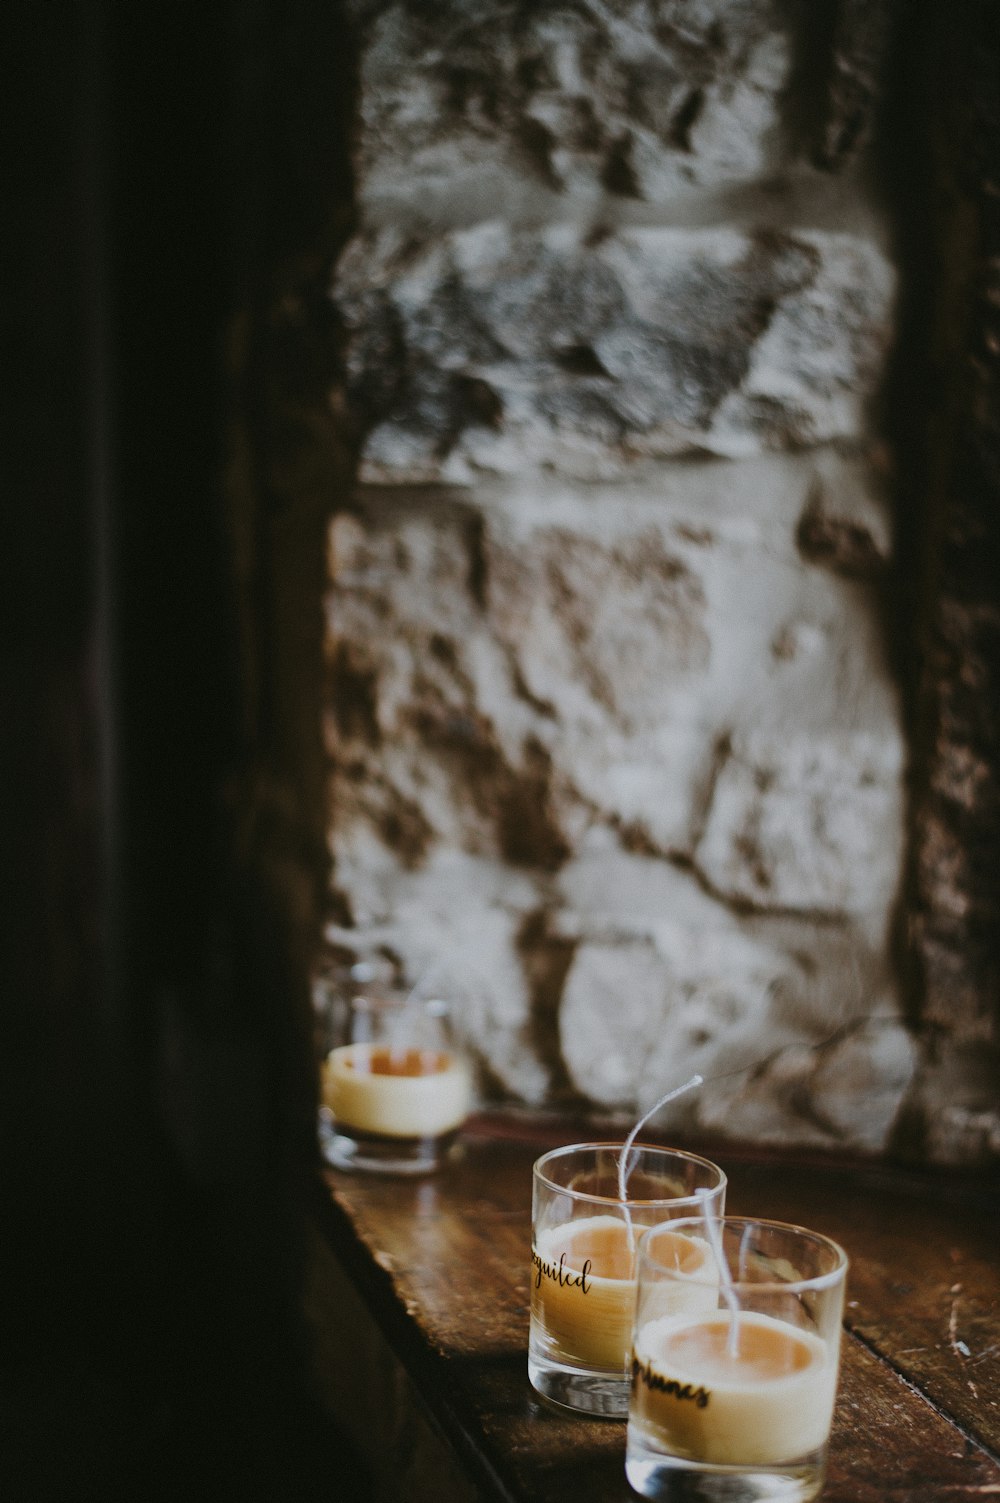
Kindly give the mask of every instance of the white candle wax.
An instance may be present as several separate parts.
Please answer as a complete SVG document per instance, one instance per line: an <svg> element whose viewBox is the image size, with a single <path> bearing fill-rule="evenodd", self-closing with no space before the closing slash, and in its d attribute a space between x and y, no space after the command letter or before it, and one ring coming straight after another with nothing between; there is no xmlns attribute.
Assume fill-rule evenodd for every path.
<svg viewBox="0 0 1000 1503"><path fill-rule="evenodd" d="M386 1045L354 1044L332 1050L323 1069L323 1097L337 1124L349 1130L398 1138L438 1137L459 1127L468 1113L472 1090L466 1063L451 1052L405 1048L391 1051Z"/></svg>
<svg viewBox="0 0 1000 1503"><path fill-rule="evenodd" d="M637 1333L633 1361L633 1402L629 1421L648 1434L654 1444L686 1459L709 1463L743 1465L788 1463L812 1454L823 1445L829 1433L837 1379L837 1356L820 1337L764 1314L742 1310L737 1317L735 1354L730 1346L730 1313L717 1310L710 1316L656 1318L644 1324Z"/></svg>

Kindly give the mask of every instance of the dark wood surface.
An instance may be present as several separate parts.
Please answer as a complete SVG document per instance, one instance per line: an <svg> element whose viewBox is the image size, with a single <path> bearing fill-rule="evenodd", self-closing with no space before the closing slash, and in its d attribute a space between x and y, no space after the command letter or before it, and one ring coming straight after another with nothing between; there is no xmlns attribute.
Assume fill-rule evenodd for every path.
<svg viewBox="0 0 1000 1503"><path fill-rule="evenodd" d="M842 1366L825 1503L927 1503L1000 1494L1000 1205L996 1185L945 1174L908 1173L884 1167L745 1156L718 1150L714 1155L730 1175L728 1210L797 1222L836 1237L851 1257ZM526 1376L529 1287L531 1164L551 1141L574 1141L572 1136L513 1135L494 1121L470 1123L457 1160L435 1177L412 1181L329 1173L319 1219L325 1236L484 1498L534 1503L618 1503L634 1497L624 1476L624 1424L557 1415L535 1398Z"/></svg>

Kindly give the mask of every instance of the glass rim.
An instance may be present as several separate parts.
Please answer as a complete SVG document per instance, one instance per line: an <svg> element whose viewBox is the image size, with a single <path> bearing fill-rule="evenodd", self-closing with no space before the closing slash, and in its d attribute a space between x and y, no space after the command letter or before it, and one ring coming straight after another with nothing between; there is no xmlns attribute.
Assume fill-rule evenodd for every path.
<svg viewBox="0 0 1000 1503"><path fill-rule="evenodd" d="M623 1201L616 1195L604 1195L578 1190L549 1178L544 1170L551 1162L574 1153L608 1150L619 1155L624 1147L624 1141L600 1141L575 1143L549 1150L535 1161L532 1168L533 1177L548 1189L556 1193L570 1195L582 1202L605 1206L659 1206L698 1205L700 1199L696 1193L665 1197L628 1197ZM706 1167L718 1177L716 1183L707 1192L714 1195L728 1188L728 1179L721 1167L709 1159L690 1151L657 1144L638 1141L631 1145L630 1151L639 1150Z"/></svg>
<svg viewBox="0 0 1000 1503"><path fill-rule="evenodd" d="M835 1285L845 1277L850 1265L850 1260L844 1248L831 1237L800 1225L767 1218L725 1214L714 1219L716 1226L759 1227L784 1233L789 1233L832 1251L836 1260L834 1266L821 1273L795 1280L731 1280L734 1290L752 1290L757 1294L764 1292L798 1293L809 1290L822 1290ZM659 1230L674 1232L697 1227L704 1235L706 1229L704 1216L678 1218L649 1229L638 1245L637 1279L641 1277L645 1264L671 1277L679 1271L657 1259L650 1245ZM683 1274L685 1284L717 1288L719 1281Z"/></svg>
<svg viewBox="0 0 1000 1503"><path fill-rule="evenodd" d="M353 1011L374 1014L382 1012L400 1012L411 1010L428 1013L432 1016L445 1016L451 1011L449 1005L444 999L434 996L425 998L413 996L401 988L396 992L385 990L374 996L360 994L350 997L349 1006Z"/></svg>

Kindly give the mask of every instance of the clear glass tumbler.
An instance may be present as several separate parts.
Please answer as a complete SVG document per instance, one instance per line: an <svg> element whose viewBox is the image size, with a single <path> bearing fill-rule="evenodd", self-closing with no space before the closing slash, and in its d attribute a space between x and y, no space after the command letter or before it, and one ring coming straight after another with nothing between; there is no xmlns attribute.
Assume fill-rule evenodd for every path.
<svg viewBox="0 0 1000 1503"><path fill-rule="evenodd" d="M728 1217L712 1225L701 1215L647 1235L640 1249L625 1470L631 1486L645 1497L667 1503L802 1503L821 1492L839 1369L840 1338L848 1260L842 1248L821 1234L776 1222Z"/></svg>
<svg viewBox="0 0 1000 1503"><path fill-rule="evenodd" d="M631 1148L626 1166L625 1199L620 1198L620 1143L570 1145L545 1154L533 1168L532 1277L528 1369L532 1387L548 1401L595 1417L624 1418L628 1408L630 1347L634 1305L637 1249L650 1229L676 1217L689 1217L699 1205L698 1192L703 1191L714 1215L723 1213L726 1177L715 1163L682 1151L639 1144Z"/></svg>
<svg viewBox="0 0 1000 1503"><path fill-rule="evenodd" d="M397 1174L421 1174L437 1169L445 1160L468 1113L471 1099L471 1075L469 1063L453 1037L447 1004L439 999L423 1000L388 990L352 996L347 1010L346 1039L329 1052L322 1067L321 1147L328 1162L341 1169Z"/></svg>

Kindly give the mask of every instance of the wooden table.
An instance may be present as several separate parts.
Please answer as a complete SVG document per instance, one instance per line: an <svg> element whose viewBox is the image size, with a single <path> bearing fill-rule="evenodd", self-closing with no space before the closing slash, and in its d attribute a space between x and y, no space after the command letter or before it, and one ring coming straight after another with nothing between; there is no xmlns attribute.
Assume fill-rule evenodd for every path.
<svg viewBox="0 0 1000 1503"><path fill-rule="evenodd" d="M377 1497L389 1500L502 1500L506 1503L620 1503L635 1498L624 1476L624 1424L556 1414L535 1397L527 1379L531 1163L546 1147L575 1140L565 1127L513 1129L500 1118L471 1122L457 1160L438 1176L416 1180L361 1177L329 1171L317 1209L311 1304L317 1335L317 1363L330 1400L371 1459ZM743 1154L720 1148L711 1153L729 1174L728 1210L796 1222L833 1236L851 1255L842 1367L824 1503L961 1503L1000 1495L1000 1199L996 1180L878 1166Z"/></svg>

